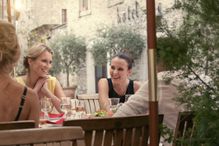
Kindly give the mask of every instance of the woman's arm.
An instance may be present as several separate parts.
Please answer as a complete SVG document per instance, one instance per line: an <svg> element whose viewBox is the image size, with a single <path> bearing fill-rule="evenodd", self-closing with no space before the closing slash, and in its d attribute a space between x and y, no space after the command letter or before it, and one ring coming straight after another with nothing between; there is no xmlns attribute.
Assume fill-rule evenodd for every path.
<svg viewBox="0 0 219 146"><path fill-rule="evenodd" d="M105 111L110 112L110 107L109 98L109 94L108 96L109 90L108 83L106 78L101 78L103 79L100 79L98 83L98 88L99 96L100 108L103 110L107 110Z"/></svg>
<svg viewBox="0 0 219 146"><path fill-rule="evenodd" d="M52 98L52 101L56 109L59 113L63 113L63 111L61 111L60 106L61 101L61 97L65 97L66 95L64 93L63 89L60 84L58 80L56 80L56 83L54 93L54 97L56 98Z"/></svg>
<svg viewBox="0 0 219 146"><path fill-rule="evenodd" d="M62 113L61 108L60 110L61 97L64 97L65 95L61 86L59 82L57 80L56 82L54 92L54 93L48 89L48 85L47 85L48 83L46 82L41 89L41 91L45 97L46 96L48 98L50 98L54 106L59 113Z"/></svg>
<svg viewBox="0 0 219 146"><path fill-rule="evenodd" d="M36 83L33 89L34 90L36 94L38 94L39 98L40 100L43 95L41 95L40 91L43 86L47 81L48 77L42 77L44 78L39 78Z"/></svg>
<svg viewBox="0 0 219 146"><path fill-rule="evenodd" d="M46 82L45 82L40 90L40 92L38 92L38 95L46 96L46 97L51 99L51 101L56 109L59 113L63 113L60 108L61 97L64 97L65 95L63 90L59 82L55 77L49 76L48 75Z"/></svg>
<svg viewBox="0 0 219 146"><path fill-rule="evenodd" d="M134 81L134 93L136 93L136 92L140 87L141 85L139 81Z"/></svg>
<svg viewBox="0 0 219 146"><path fill-rule="evenodd" d="M62 87L61 86L61 85L57 79L56 82L54 93L60 100L61 97L65 97L67 95L65 95Z"/></svg>

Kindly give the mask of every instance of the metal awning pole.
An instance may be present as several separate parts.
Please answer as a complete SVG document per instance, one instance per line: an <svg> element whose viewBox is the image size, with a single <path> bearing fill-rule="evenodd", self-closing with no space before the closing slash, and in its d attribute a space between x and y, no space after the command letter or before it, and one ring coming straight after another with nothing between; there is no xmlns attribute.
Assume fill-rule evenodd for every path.
<svg viewBox="0 0 219 146"><path fill-rule="evenodd" d="M159 145L158 134L158 109L157 90L157 80L156 61L156 32L155 13L155 1L153 0L148 0L146 1L147 9L147 32L148 52L148 69L149 89L149 124L150 146L157 146Z"/></svg>

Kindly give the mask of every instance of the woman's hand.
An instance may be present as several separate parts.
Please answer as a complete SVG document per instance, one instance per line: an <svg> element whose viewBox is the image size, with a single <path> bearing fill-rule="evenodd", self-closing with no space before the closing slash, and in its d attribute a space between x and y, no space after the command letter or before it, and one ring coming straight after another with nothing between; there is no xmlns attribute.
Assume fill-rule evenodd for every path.
<svg viewBox="0 0 219 146"><path fill-rule="evenodd" d="M41 88L40 91L42 94L47 95L48 91L49 93L47 82L45 82Z"/></svg>
<svg viewBox="0 0 219 146"><path fill-rule="evenodd" d="M39 99L44 98L42 97L46 96L39 91L38 94Z"/></svg>
<svg viewBox="0 0 219 146"><path fill-rule="evenodd" d="M54 96L52 92L51 94L51 92L48 88L47 82L45 82L41 88L38 94L40 94L49 98L52 98Z"/></svg>
<svg viewBox="0 0 219 146"><path fill-rule="evenodd" d="M39 93L44 84L46 83L47 79L48 78L39 78L36 83L33 89L36 93Z"/></svg>
<svg viewBox="0 0 219 146"><path fill-rule="evenodd" d="M59 113L62 113L62 110L60 108L60 104L61 100L54 94L48 89L48 85L47 82L43 84L42 88L41 88L39 93L45 97L50 98L52 103L56 109Z"/></svg>

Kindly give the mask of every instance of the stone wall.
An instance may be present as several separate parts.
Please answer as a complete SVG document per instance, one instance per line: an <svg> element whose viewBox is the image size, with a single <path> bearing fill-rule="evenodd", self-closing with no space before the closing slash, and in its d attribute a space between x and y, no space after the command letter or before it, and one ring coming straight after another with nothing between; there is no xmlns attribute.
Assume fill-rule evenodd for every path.
<svg viewBox="0 0 219 146"><path fill-rule="evenodd" d="M98 28L106 26L127 25L132 27L136 32L140 32L146 41L146 30L146 0L89 0L89 6L87 11L80 11L79 0L67 0L63 1L57 0L49 1L51 0L23 0L26 4L26 9L21 12L21 17L18 23L18 32L23 35L23 42L27 42L27 33L31 30L45 24L61 24L61 9L67 9L67 23L64 27L55 29L52 33L51 38L58 34L63 33L73 33L78 36L82 36L85 38L88 45L87 47L89 51L90 46ZM81 71L76 78L72 79L78 83L78 89L80 93L95 93L95 83L94 62L91 54L88 50L87 55L86 64L86 68L81 69ZM135 64L133 70L133 74L131 78L143 81L147 80L147 52L146 47L139 59L135 61ZM175 0L156 0L156 14L161 13L165 14L167 8L173 4ZM28 48L23 44L22 44L23 48ZM173 15L168 17L170 18L176 15Z"/></svg>

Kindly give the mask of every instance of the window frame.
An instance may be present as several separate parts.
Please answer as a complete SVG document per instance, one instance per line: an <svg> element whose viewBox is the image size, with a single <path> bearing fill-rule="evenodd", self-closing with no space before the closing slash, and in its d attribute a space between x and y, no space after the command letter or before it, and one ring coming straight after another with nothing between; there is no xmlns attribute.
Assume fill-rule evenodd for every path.
<svg viewBox="0 0 219 146"><path fill-rule="evenodd" d="M79 0L79 17L84 16L91 14L91 0Z"/></svg>
<svg viewBox="0 0 219 146"><path fill-rule="evenodd" d="M61 14L62 12L61 20L62 18L62 24L67 24L67 9L62 9Z"/></svg>
<svg viewBox="0 0 219 146"><path fill-rule="evenodd" d="M120 4L124 2L124 0L108 0L108 7L110 7Z"/></svg>

